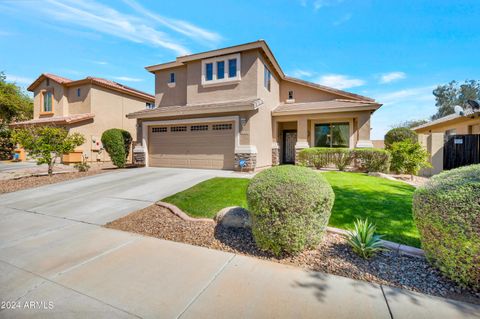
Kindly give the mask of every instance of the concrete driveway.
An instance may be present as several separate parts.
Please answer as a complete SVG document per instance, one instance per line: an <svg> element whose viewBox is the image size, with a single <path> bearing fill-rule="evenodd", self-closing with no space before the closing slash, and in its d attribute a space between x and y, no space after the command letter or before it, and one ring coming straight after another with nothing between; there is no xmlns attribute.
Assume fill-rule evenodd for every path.
<svg viewBox="0 0 480 319"><path fill-rule="evenodd" d="M214 176L234 176L231 172L200 170L164 169L145 168L118 171L0 196L0 299L1 305L0 318L48 317L67 318L292 318L478 318L480 309L474 306L316 272L309 272L296 268L214 250L151 238L101 227L105 223L151 204L155 201Z"/></svg>

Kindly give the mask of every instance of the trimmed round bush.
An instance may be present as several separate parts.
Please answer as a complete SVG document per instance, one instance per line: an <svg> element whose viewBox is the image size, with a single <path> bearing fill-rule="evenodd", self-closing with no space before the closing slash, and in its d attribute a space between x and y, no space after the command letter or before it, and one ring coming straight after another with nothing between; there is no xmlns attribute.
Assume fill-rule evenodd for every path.
<svg viewBox="0 0 480 319"><path fill-rule="evenodd" d="M125 166L129 151L131 142L131 138L130 133L124 130L114 128L105 131L102 135L101 140L103 145L105 149L109 155L114 165L120 168L126 167Z"/></svg>
<svg viewBox="0 0 480 319"><path fill-rule="evenodd" d="M435 176L425 185L415 191L413 201L413 216L420 233L422 246L429 261L442 271L448 277L459 284L472 287L478 290L480 289L480 165L472 165L441 173Z"/></svg>
<svg viewBox="0 0 480 319"><path fill-rule="evenodd" d="M418 136L416 132L408 128L404 127L399 127L401 128L394 128L387 132L384 138L385 147L386 149L390 149L391 145L396 142L401 142L406 140L410 140L412 143L416 143L418 139Z"/></svg>
<svg viewBox="0 0 480 319"><path fill-rule="evenodd" d="M252 231L257 245L260 249L265 250L277 255L298 253L305 249L316 247L320 242L327 225L331 212L334 200L334 194L330 185L321 174L305 167L293 166L277 166L261 172L254 177L249 184L247 191L247 199L252 218Z"/></svg>

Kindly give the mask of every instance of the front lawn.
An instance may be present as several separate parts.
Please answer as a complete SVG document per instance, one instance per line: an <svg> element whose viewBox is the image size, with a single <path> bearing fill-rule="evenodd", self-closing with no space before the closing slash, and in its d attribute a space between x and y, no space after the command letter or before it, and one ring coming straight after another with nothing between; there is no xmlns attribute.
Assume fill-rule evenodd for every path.
<svg viewBox="0 0 480 319"><path fill-rule="evenodd" d="M184 191L178 193L161 200L175 205L185 212L194 217L200 217L213 218L220 209L230 206L236 206L247 207L246 194L246 190L250 179L240 178L224 178L216 177L200 183Z"/></svg>
<svg viewBox="0 0 480 319"><path fill-rule="evenodd" d="M383 234L384 239L417 247L420 247L419 233L414 223L412 213L412 198L415 188L405 183L394 181L359 173L333 172L325 172L324 175L331 185L335 193L335 201L331 217L329 223L330 226L346 229L353 227L353 222L358 218L367 218L376 223L378 233Z"/></svg>
<svg viewBox="0 0 480 319"><path fill-rule="evenodd" d="M419 235L413 221L411 212L413 187L405 183L374 177L359 173L333 172L322 173L331 184L336 196L331 218L329 222L330 226L346 229L352 227L354 221L358 218L367 218L377 224L377 231L385 235L385 239L413 246L420 247ZM198 184L186 190L162 200L173 204L192 216L213 218L220 209L229 206L238 206L247 207L246 198L246 189L248 185L249 179L237 178L214 178Z"/></svg>

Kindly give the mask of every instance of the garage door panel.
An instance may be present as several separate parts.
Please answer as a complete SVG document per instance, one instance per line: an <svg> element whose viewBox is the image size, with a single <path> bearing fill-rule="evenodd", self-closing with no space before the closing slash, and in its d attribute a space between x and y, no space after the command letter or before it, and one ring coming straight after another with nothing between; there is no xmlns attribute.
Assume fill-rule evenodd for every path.
<svg viewBox="0 0 480 319"><path fill-rule="evenodd" d="M234 163L234 134L233 123L215 123L218 124L225 124L231 129L212 130L213 125L208 123L208 130L192 131L192 126L197 125L201 125L205 128L206 123L200 124L192 124L186 125L187 131L176 132L171 130L171 126L163 126L167 129L153 129L158 131L154 134L151 127L149 133L149 162L150 166L171 167L196 168L229 169L233 169Z"/></svg>

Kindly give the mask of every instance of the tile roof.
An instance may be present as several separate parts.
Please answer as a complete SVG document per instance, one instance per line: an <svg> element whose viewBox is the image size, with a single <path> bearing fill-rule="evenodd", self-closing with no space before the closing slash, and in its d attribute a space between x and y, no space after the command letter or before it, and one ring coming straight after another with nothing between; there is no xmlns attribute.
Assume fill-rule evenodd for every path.
<svg viewBox="0 0 480 319"><path fill-rule="evenodd" d="M183 106L161 106L154 109L147 109L127 114L127 118L142 118L183 115L216 113L242 111L254 110L263 104L263 100L258 98L253 99L235 100L223 102L211 103L188 104Z"/></svg>
<svg viewBox="0 0 480 319"><path fill-rule="evenodd" d="M280 105L272 111L272 115L284 115L305 114L320 113L343 112L351 111L374 110L378 109L381 105L381 104L370 101L363 101L349 100L335 99L337 100L320 101L316 102L294 103L286 103Z"/></svg>
<svg viewBox="0 0 480 319"><path fill-rule="evenodd" d="M43 73L28 87L28 91L32 91L41 83L43 79L48 78L60 84L67 86L73 86L80 85L86 83L94 83L103 87L115 90L150 101L150 102L154 102L155 98L153 95L147 93L113 81L107 79L95 77L87 77L83 79L77 80L73 80L56 75L48 73Z"/></svg>
<svg viewBox="0 0 480 319"><path fill-rule="evenodd" d="M43 125L41 124L50 125L62 125L71 124L91 119L95 116L93 113L83 113L81 114L74 114L67 116L63 116L43 117L26 121L18 122L10 124L11 127L27 126L32 125Z"/></svg>
<svg viewBox="0 0 480 319"><path fill-rule="evenodd" d="M454 113L432 121L426 123L413 128L412 129L412 130L416 130L423 129L436 125L462 118L468 119L469 115L470 116L480 115L480 112L476 112L472 110L466 110L463 115L456 114Z"/></svg>

